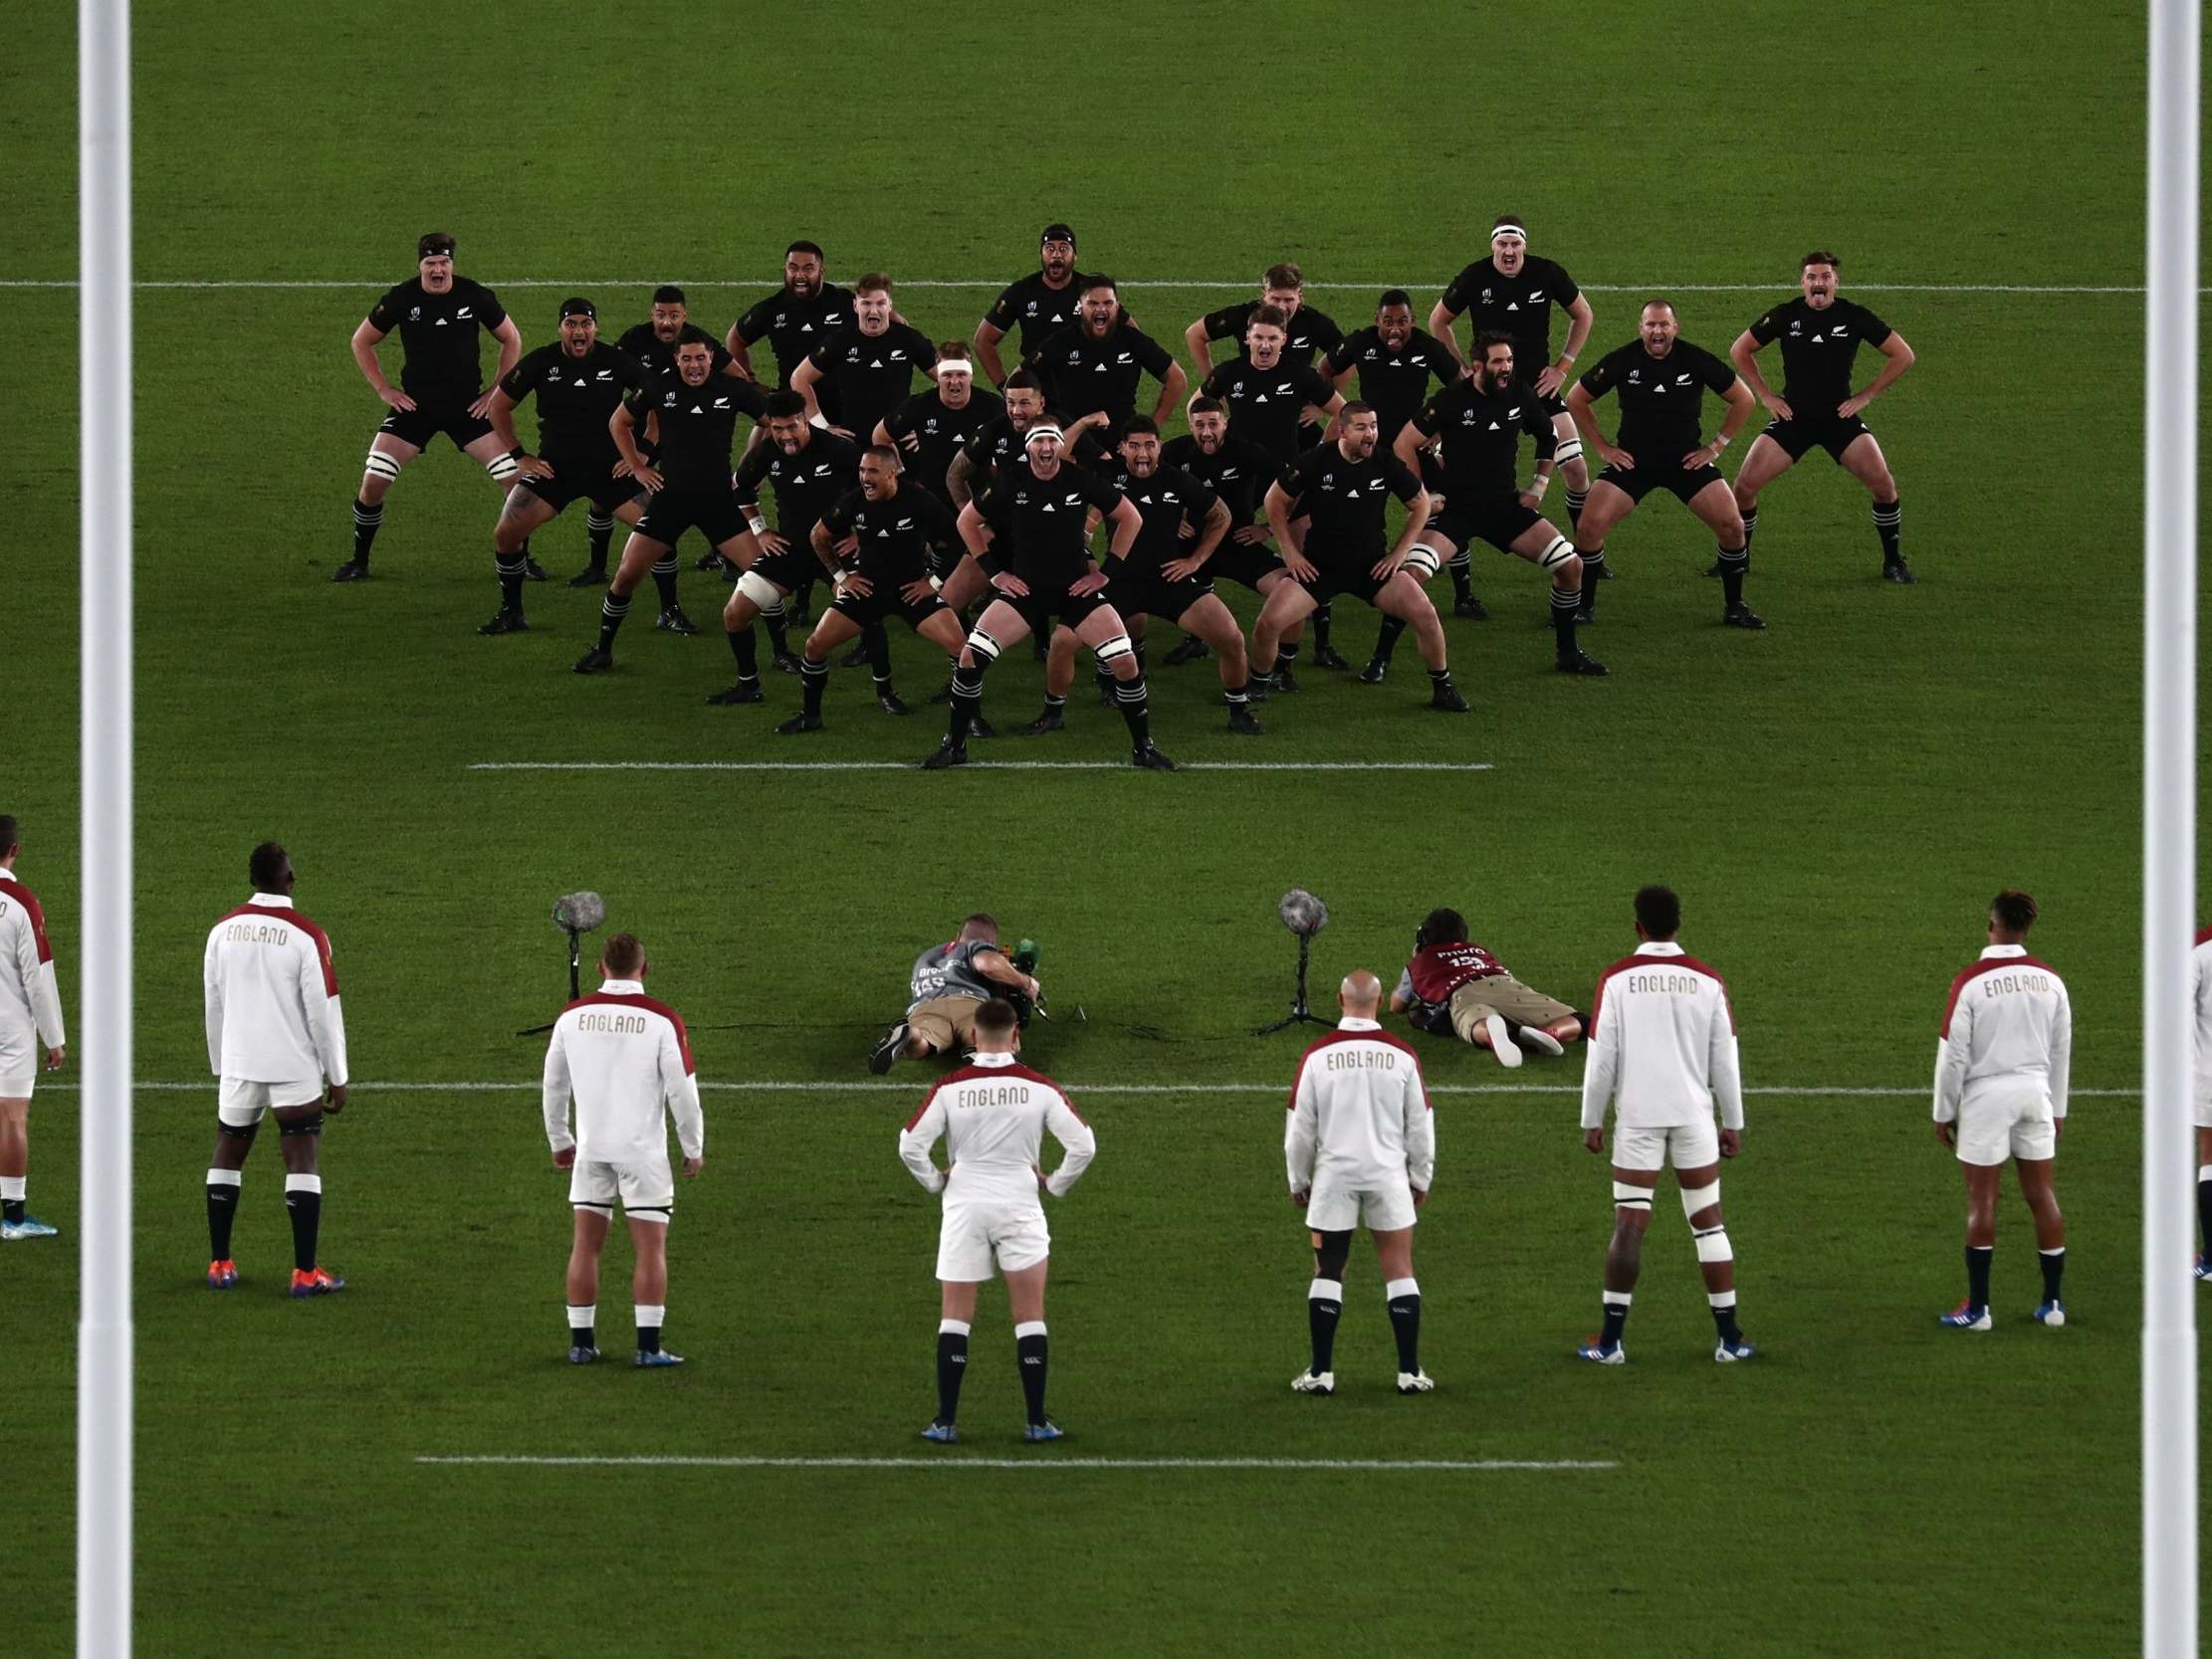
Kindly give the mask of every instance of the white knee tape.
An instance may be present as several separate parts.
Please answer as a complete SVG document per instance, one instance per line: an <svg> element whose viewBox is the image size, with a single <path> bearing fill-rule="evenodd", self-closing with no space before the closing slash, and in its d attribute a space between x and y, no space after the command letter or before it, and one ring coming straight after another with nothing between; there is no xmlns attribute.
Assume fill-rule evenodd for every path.
<svg viewBox="0 0 2212 1659"><path fill-rule="evenodd" d="M1695 1232L1693 1238L1697 1259L1702 1264L1732 1262L1732 1248L1724 1227L1715 1227L1706 1230Z"/></svg>
<svg viewBox="0 0 2212 1659"><path fill-rule="evenodd" d="M1566 537L1555 537L1551 544L1539 555L1538 563L1544 570L1552 570L1570 558L1576 556L1574 546Z"/></svg>
<svg viewBox="0 0 2212 1659"><path fill-rule="evenodd" d="M514 478L519 472L519 464L511 454L503 454L486 463L486 469L493 480L504 483Z"/></svg>
<svg viewBox="0 0 2212 1659"><path fill-rule="evenodd" d="M1720 1186L1717 1177L1713 1182L1705 1186L1693 1188L1682 1187L1679 1194L1685 1218L1691 1218L1708 1207L1716 1205L1720 1202Z"/></svg>
<svg viewBox="0 0 2212 1659"><path fill-rule="evenodd" d="M1613 1184L1613 1196L1616 1207L1640 1209L1649 1212L1652 1206L1653 1189L1616 1180Z"/></svg>
<svg viewBox="0 0 2212 1659"><path fill-rule="evenodd" d="M1002 649L998 642L987 632L980 627L973 630L967 641L968 649L986 666L996 661Z"/></svg>
<svg viewBox="0 0 2212 1659"><path fill-rule="evenodd" d="M1437 574L1440 566L1439 556L1437 550L1425 544L1417 544L1409 552L1402 567L1415 574L1418 579L1425 581Z"/></svg>
<svg viewBox="0 0 2212 1659"><path fill-rule="evenodd" d="M1094 655L1097 666L1101 669L1109 669L1117 660L1134 655L1134 646L1125 634L1116 636L1095 648Z"/></svg>
<svg viewBox="0 0 2212 1659"><path fill-rule="evenodd" d="M396 480L402 469L398 460L379 451L371 450L367 455L364 466L367 473L389 480Z"/></svg>
<svg viewBox="0 0 2212 1659"><path fill-rule="evenodd" d="M1566 439L1557 445L1553 458L1556 465L1562 466L1582 458L1584 451L1584 445L1578 437Z"/></svg>
<svg viewBox="0 0 2212 1659"><path fill-rule="evenodd" d="M749 570L741 574L735 589L765 612L780 604L781 592L773 581L755 571Z"/></svg>

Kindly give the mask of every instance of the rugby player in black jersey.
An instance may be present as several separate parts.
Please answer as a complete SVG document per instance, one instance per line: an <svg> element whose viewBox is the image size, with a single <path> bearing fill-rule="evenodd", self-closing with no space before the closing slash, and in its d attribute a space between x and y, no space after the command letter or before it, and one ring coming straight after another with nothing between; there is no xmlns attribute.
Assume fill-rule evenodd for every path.
<svg viewBox="0 0 2212 1659"><path fill-rule="evenodd" d="M1469 707L1451 682L1442 625L1419 581L1403 567L1430 518L1430 498L1415 475L1388 454L1379 453L1376 412L1364 402L1352 402L1339 413L1340 437L1308 451L1269 488L1265 508L1290 579L1270 592L1255 623L1251 669L1256 684L1273 671L1283 630L1336 594L1351 594L1412 625L1433 685L1431 708L1464 714ZM1385 531L1387 503L1392 494L1409 505L1407 522L1395 544L1388 544Z"/></svg>
<svg viewBox="0 0 2212 1659"><path fill-rule="evenodd" d="M500 346L495 381L510 372L523 354L520 333L492 291L454 272L455 238L437 231L418 238L418 275L382 295L351 336L351 352L364 378L388 410L371 444L353 511L352 555L333 570L332 581L351 582L368 577L370 549L381 522L383 498L402 470L441 432L505 489L513 484L517 468L489 421L492 393L483 388L478 330L491 333ZM377 360L376 345L396 328L402 336L403 358L399 386L390 384Z"/></svg>
<svg viewBox="0 0 2212 1659"><path fill-rule="evenodd" d="M1042 379L1052 412L1064 422L1071 441L1077 429L1101 428L1109 444L1136 411L1136 396L1144 375L1151 374L1161 385L1151 418L1161 423L1182 400L1188 384L1186 372L1165 348L1129 321L1121 309L1114 279L1101 275L1084 278L1078 322L1045 338L1023 364Z"/></svg>
<svg viewBox="0 0 2212 1659"><path fill-rule="evenodd" d="M1581 441L1564 405L1564 387L1595 323L1593 309L1563 265L1529 254L1525 223L1518 215L1502 214L1494 221L1489 255L1462 268L1432 311L1428 329L1458 359L1452 324L1463 312L1469 315L1472 335L1501 331L1513 339L1519 381L1545 399L1559 443L1556 459L1566 487L1566 507L1571 522L1578 521L1591 484ZM1550 344L1553 307L1564 308L1568 315L1567 338L1556 358Z"/></svg>
<svg viewBox="0 0 2212 1659"><path fill-rule="evenodd" d="M1916 580L1901 554L1901 512L1897 489L1878 440L1861 418L1864 409L1914 364L1914 353L1903 337L1872 311L1838 295L1840 260L1832 253L1817 250L1801 260L1801 297L1769 310L1730 345L1729 356L1739 374L1774 417L1750 446L1735 481L1734 496L1743 520L1747 553L1756 525L1758 497L1764 488L1817 445L1869 489L1882 556L1881 578L1907 586ZM1884 358L1878 375L1863 393L1852 391L1854 357L1862 345L1878 349ZM1755 360L1759 349L1780 342L1785 382L1779 397L1764 380Z"/></svg>
<svg viewBox="0 0 2212 1659"><path fill-rule="evenodd" d="M1264 304L1284 313L1286 334L1284 356L1291 361L1311 366L1317 357L1325 358L1343 342L1343 332L1330 316L1303 303L1303 273L1295 263L1284 262L1270 267L1263 276L1259 298L1212 311L1188 325L1185 342L1203 377L1214 370L1212 343L1217 340L1243 341L1253 312Z"/></svg>
<svg viewBox="0 0 2212 1659"><path fill-rule="evenodd" d="M1570 541L1538 515L1537 507L1552 481L1557 440L1545 404L1513 375L1513 342L1501 332L1477 335L1473 374L1442 391L1404 427L1394 448L1398 460L1411 469L1422 446L1440 442L1444 508L1428 522L1408 558L1408 568L1426 580L1438 559L1459 560L1475 539L1534 563L1551 576L1550 603L1559 672L1602 677L1607 669L1579 649L1575 640L1583 569ZM1404 623L1385 617L1374 656L1359 678L1366 683L1381 683ZM1517 482L1518 451L1524 435L1535 442L1534 482L1524 490Z"/></svg>
<svg viewBox="0 0 2212 1659"><path fill-rule="evenodd" d="M1127 556L1108 565L1105 597L1129 626L1140 669L1145 664L1145 618L1170 621L1217 652L1230 731L1254 736L1265 730L1250 713L1247 694L1248 666L1244 640L1234 616L1214 592L1210 563L1232 525L1229 509L1213 490L1182 470L1162 465L1162 446L1157 425L1146 416L1135 416L1121 439L1117 465L1104 476L1138 511L1145 524ZM1022 731L1036 734L1060 729L1076 649L1074 634L1063 628L1053 635L1043 713ZM1115 682L1101 670L1102 702L1113 697Z"/></svg>
<svg viewBox="0 0 2212 1659"><path fill-rule="evenodd" d="M1282 470L1269 453L1230 429L1227 413L1220 401L1201 394L1187 406L1191 431L1168 442L1162 450L1162 466L1184 471L1216 493L1229 512L1231 527L1209 562L1209 577L1233 580L1263 597L1277 584L1288 579L1279 558L1267 544L1269 529L1260 510L1264 492ZM1188 635L1164 659L1170 667L1209 656L1207 641ZM1289 661L1303 627L1288 632L1276 668L1278 682L1291 679Z"/></svg>
<svg viewBox="0 0 2212 1659"><path fill-rule="evenodd" d="M728 558L742 551L745 519L730 474L735 427L743 411L738 387L714 374L711 342L690 339L677 346L677 380L662 385L649 413L658 446L649 464L636 443L637 414L627 403L615 407L609 430L629 477L651 494L646 509L627 541L603 602L598 643L574 664L574 673L591 675L613 667L612 646L629 608L629 595L650 570L663 603L656 627L685 636L699 632L677 605L677 541L693 527Z"/></svg>
<svg viewBox="0 0 2212 1659"><path fill-rule="evenodd" d="M753 625L758 616L768 625L775 667L784 672L799 673L799 662L789 654L784 630L785 598L835 566L816 550L812 531L821 517L857 483L859 448L843 435L811 425L804 400L795 390L768 393L763 441L747 453L735 476L735 492L748 522L734 557L742 572L726 605L722 621L739 671L735 684L707 701L725 707L762 702ZM879 700L889 713L905 713L891 694L888 648L882 629L865 625ZM772 532L759 509L759 493L764 484L774 488L777 525Z"/></svg>
<svg viewBox="0 0 2212 1659"><path fill-rule="evenodd" d="M993 386L1003 386L1007 377L997 348L1009 330L1018 329L1016 360L1027 360L1049 335L1077 322L1084 276L1075 270L1076 242L1074 231L1064 223L1053 223L1041 233L1039 250L1040 268L1003 289L979 322L974 338L976 356Z"/></svg>
<svg viewBox="0 0 2212 1659"><path fill-rule="evenodd" d="M840 286L826 282L823 250L810 240L790 243L785 256L783 288L750 308L732 326L723 343L747 376L762 379L751 360L750 346L767 337L776 366L775 385L787 388L797 367L826 336L851 321L853 294Z"/></svg>
<svg viewBox="0 0 2212 1659"><path fill-rule="evenodd" d="M822 728L821 703L829 675L829 657L837 646L895 617L956 660L965 640L959 619L944 603L931 580L932 551L959 538L954 515L935 495L902 480L896 451L887 445L872 445L860 454L857 488L837 498L815 523L809 536L816 556L836 572L836 594L805 643L801 660L802 712L776 727L780 734L794 734ZM878 703L893 715L908 712L885 679L877 683Z"/></svg>
<svg viewBox="0 0 2212 1659"><path fill-rule="evenodd" d="M911 396L877 423L870 441L895 447L909 482L928 491L954 512L964 503L955 500L949 477L957 456L987 424L1004 415L1005 403L998 395L974 388L974 367L959 341L940 342L933 371L936 387Z"/></svg>
<svg viewBox="0 0 2212 1659"><path fill-rule="evenodd" d="M1727 364L1679 335L1674 306L1660 298L1642 308L1639 337L1605 356L1570 388L1565 402L1589 445L1606 463L1575 529L1575 545L1584 565L1580 620L1594 620L1595 570L1603 564L1605 537L1655 489L1669 490L1716 533L1724 592L1724 624L1754 631L1767 625L1743 600L1746 563L1742 520L1733 495L1715 463L1757 406L1751 391ZM1594 399L1615 392L1622 403L1618 443L1606 439L1595 420ZM1721 394L1727 406L1716 438L1702 438L1701 405L1707 390Z"/></svg>
<svg viewBox="0 0 2212 1659"><path fill-rule="evenodd" d="M477 631L486 636L527 630L522 599L529 536L577 499L588 501L596 565L604 573L606 540L597 527L602 518L610 530L616 518L634 526L643 515L644 493L616 448L608 423L627 396L644 392L649 372L631 356L598 340L595 308L580 296L561 303L555 341L530 352L497 384L489 418L504 452L515 455L519 471L494 527L495 561L501 592L500 611ZM536 454L524 451L515 432L514 415L522 400L537 395L540 437Z"/></svg>
<svg viewBox="0 0 2212 1659"><path fill-rule="evenodd" d="M1273 306L1259 305L1250 311L1241 354L1211 369L1201 384L1201 395L1221 403L1236 434L1270 453L1278 469L1289 466L1302 451L1299 435L1309 407L1332 421L1345 400L1316 368L1286 356L1287 317Z"/></svg>
<svg viewBox="0 0 2212 1659"><path fill-rule="evenodd" d="M1450 386L1461 374L1461 365L1451 348L1415 324L1411 298L1404 289L1391 289L1380 296L1374 322L1353 332L1328 356L1326 368L1340 394L1357 378L1353 394L1376 407L1380 447L1398 455L1398 435L1429 399L1432 385L1439 391ZM1453 614L1477 620L1486 619L1488 612L1472 589L1470 563L1464 548L1449 561L1455 597ZM1421 449L1416 470L1434 497L1441 494L1441 476L1435 453Z"/></svg>
<svg viewBox="0 0 2212 1659"><path fill-rule="evenodd" d="M964 507L958 522L963 539L991 577L994 596L967 639L955 676L948 734L938 749L922 762L927 770L965 764L966 744L986 670L1007 645L1056 624L1070 628L1119 682L1121 709L1133 742L1132 763L1142 769L1175 770L1174 764L1151 743L1144 678L1120 616L1101 594L1108 582L1089 553L1088 514L1095 509L1111 526L1111 555L1125 558L1145 525L1137 509L1103 480L1063 460L1060 428L1041 421L1028 428L1021 460L1004 463L989 493Z"/></svg>
<svg viewBox="0 0 2212 1659"><path fill-rule="evenodd" d="M878 424L912 394L915 373L928 374L936 360L936 349L918 329L896 317L890 278L880 273L868 273L854 285L853 321L817 343L790 375L789 388L804 397L809 420L819 417L860 444L870 442ZM835 394L825 406L818 390L825 382L835 387Z"/></svg>

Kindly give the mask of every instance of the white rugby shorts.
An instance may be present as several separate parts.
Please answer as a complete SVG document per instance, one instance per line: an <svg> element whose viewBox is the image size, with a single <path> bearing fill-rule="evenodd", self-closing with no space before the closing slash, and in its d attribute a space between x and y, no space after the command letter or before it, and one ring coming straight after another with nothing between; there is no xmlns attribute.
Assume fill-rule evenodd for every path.
<svg viewBox="0 0 2212 1659"><path fill-rule="evenodd" d="M267 1112L320 1104L325 1093L322 1079L273 1082L238 1079L225 1076L220 1080L218 1112L221 1123L238 1128L247 1128L258 1124Z"/></svg>
<svg viewBox="0 0 2212 1659"><path fill-rule="evenodd" d="M1049 1232L1041 1205L1033 1200L1025 1203L958 1201L944 1205L936 1276L941 1282L972 1283L993 1279L995 1271L1019 1271L1042 1263L1049 1254Z"/></svg>
<svg viewBox="0 0 2212 1659"><path fill-rule="evenodd" d="M1395 1182L1386 1180L1363 1186L1342 1185L1317 1180L1306 1207L1305 1224L1312 1231L1331 1232L1348 1231L1363 1224L1370 1230L1399 1230L1415 1226L1417 1218L1410 1181L1402 1175Z"/></svg>
<svg viewBox="0 0 2212 1659"><path fill-rule="evenodd" d="M1692 1124L1640 1129L1617 1128L1612 1158L1614 1167L1642 1171L1655 1171L1669 1165L1677 1169L1698 1168L1717 1163L1720 1155L1716 1122L1708 1118Z"/></svg>
<svg viewBox="0 0 2212 1659"><path fill-rule="evenodd" d="M33 1034L0 1028L0 1100L28 1100L32 1098L38 1068L36 1039Z"/></svg>
<svg viewBox="0 0 2212 1659"><path fill-rule="evenodd" d="M2037 1160L2055 1157L2057 1135L2047 1095L2039 1091L2001 1093L1977 1099L1970 1096L1961 1104L1956 1125L1956 1156L1960 1162L1978 1166L1999 1165L2014 1157Z"/></svg>
<svg viewBox="0 0 2212 1659"><path fill-rule="evenodd" d="M610 1212L618 1200L625 1213L639 1220L667 1222L673 1205L674 1182L671 1164L664 1148L657 1156L634 1162L620 1163L578 1160L572 1165L569 1201L574 1206Z"/></svg>
<svg viewBox="0 0 2212 1659"><path fill-rule="evenodd" d="M2212 1128L2212 1093L2200 1093L2194 1098L2192 1115L2194 1125L2199 1128Z"/></svg>

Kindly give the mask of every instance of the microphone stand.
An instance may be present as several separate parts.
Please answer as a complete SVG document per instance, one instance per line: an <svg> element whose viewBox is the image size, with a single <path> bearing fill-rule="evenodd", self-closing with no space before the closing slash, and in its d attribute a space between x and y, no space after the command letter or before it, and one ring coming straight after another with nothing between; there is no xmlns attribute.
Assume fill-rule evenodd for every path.
<svg viewBox="0 0 2212 1659"><path fill-rule="evenodd" d="M1298 935L1299 941L1296 994L1291 1013L1282 1019L1255 1029L1254 1035L1268 1035L1300 1023L1331 1024L1329 1020L1312 1012L1308 1005L1307 986L1307 974L1311 935L1302 933Z"/></svg>
<svg viewBox="0 0 2212 1659"><path fill-rule="evenodd" d="M580 999L580 933L572 928L564 930L568 936L568 973L570 989L570 1003ZM553 1030L555 1022L548 1022L543 1024L520 1030L515 1034L519 1037L544 1034Z"/></svg>

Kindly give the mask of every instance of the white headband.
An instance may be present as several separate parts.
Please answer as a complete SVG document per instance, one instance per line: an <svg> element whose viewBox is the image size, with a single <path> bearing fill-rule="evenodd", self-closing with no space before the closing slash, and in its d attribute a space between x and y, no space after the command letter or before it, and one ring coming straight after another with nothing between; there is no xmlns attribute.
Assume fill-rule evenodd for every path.
<svg viewBox="0 0 2212 1659"><path fill-rule="evenodd" d="M955 358L939 358L932 372L940 377L949 373L966 373L972 375L973 369L971 361Z"/></svg>
<svg viewBox="0 0 2212 1659"><path fill-rule="evenodd" d="M1517 224L1505 223L1493 228L1491 239L1493 243L1502 237L1516 237L1526 242L1527 234L1525 229Z"/></svg>
<svg viewBox="0 0 2212 1659"><path fill-rule="evenodd" d="M1036 442L1039 438L1048 436L1055 440L1064 442L1064 434L1059 426L1048 423L1040 423L1029 428L1024 437L1024 448Z"/></svg>

